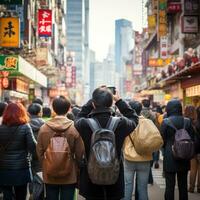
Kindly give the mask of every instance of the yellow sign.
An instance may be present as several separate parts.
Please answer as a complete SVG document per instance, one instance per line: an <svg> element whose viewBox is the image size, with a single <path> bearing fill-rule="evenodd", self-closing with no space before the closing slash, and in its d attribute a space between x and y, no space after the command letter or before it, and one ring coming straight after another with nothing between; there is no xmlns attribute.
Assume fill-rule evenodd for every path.
<svg viewBox="0 0 200 200"><path fill-rule="evenodd" d="M149 15L148 18L148 27L151 28L155 28L156 26L156 16L154 15Z"/></svg>
<svg viewBox="0 0 200 200"><path fill-rule="evenodd" d="M197 85L192 87L186 88L186 97L199 96L200 96L200 85Z"/></svg>
<svg viewBox="0 0 200 200"><path fill-rule="evenodd" d="M20 33L19 18L15 17L3 17L1 18L0 19L0 47L14 47L16 48L20 46Z"/></svg>

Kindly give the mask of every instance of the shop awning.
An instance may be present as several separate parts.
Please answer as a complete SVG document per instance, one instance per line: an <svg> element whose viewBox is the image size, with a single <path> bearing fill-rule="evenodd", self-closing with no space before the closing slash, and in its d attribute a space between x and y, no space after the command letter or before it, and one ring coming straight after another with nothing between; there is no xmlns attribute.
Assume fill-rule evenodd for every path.
<svg viewBox="0 0 200 200"><path fill-rule="evenodd" d="M200 62L197 63L190 67L186 68L185 68L179 72L178 72L175 74L160 81L159 83L163 83L166 82L164 83L174 82L178 80L181 80L188 79L196 75L200 74Z"/></svg>
<svg viewBox="0 0 200 200"><path fill-rule="evenodd" d="M25 59L20 56L19 57L19 67L18 72L35 82L39 84L44 87L47 87L47 77L38 70L31 64L25 60Z"/></svg>

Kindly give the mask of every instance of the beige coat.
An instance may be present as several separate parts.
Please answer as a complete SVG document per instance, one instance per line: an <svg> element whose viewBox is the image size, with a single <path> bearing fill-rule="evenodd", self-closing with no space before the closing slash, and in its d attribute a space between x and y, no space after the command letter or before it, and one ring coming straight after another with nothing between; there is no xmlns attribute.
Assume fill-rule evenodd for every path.
<svg viewBox="0 0 200 200"><path fill-rule="evenodd" d="M50 141L51 137L53 137L54 133L52 129L60 131L65 130L65 134L70 147L71 151L74 154L73 157L77 158L72 160L73 164L73 168L70 174L66 177L59 178L51 177L47 176L46 172L43 169L43 175L44 183L51 184L72 184L77 183L78 170L77 161L80 161L83 155L84 151L84 145L82 140L74 125L73 121L72 121L67 118L63 116L58 116L46 122L40 129L38 137L38 143L36 148L38 157L41 162L42 163L43 163L44 155Z"/></svg>

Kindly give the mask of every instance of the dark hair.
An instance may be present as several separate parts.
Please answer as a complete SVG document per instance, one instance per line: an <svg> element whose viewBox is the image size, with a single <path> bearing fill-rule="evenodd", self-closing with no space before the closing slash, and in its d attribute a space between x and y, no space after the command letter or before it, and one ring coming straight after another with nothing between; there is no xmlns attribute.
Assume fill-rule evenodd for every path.
<svg viewBox="0 0 200 200"><path fill-rule="evenodd" d="M92 99L95 106L95 107L100 108L108 108L112 106L113 100L113 96L111 92L106 88L98 88L94 90L92 95Z"/></svg>
<svg viewBox="0 0 200 200"><path fill-rule="evenodd" d="M43 100L41 98L37 98L35 99L34 99L32 103L37 103L41 105L42 107L43 105Z"/></svg>
<svg viewBox="0 0 200 200"><path fill-rule="evenodd" d="M192 122L196 121L197 117L197 113L195 107L192 105L186 105L184 112L184 116L189 118L193 121Z"/></svg>
<svg viewBox="0 0 200 200"><path fill-rule="evenodd" d="M142 101L142 105L147 108L151 107L150 106L150 100L148 99L143 99Z"/></svg>
<svg viewBox="0 0 200 200"><path fill-rule="evenodd" d="M0 116L2 116L4 111L8 104L5 102L0 102Z"/></svg>
<svg viewBox="0 0 200 200"><path fill-rule="evenodd" d="M160 114L163 114L163 111L161 106L159 105L157 105L156 108L156 112Z"/></svg>
<svg viewBox="0 0 200 200"><path fill-rule="evenodd" d="M137 115L140 115L142 108L142 104L140 102L136 101L130 101L129 103L130 107L136 111Z"/></svg>
<svg viewBox="0 0 200 200"><path fill-rule="evenodd" d="M68 111L71 105L69 100L63 96L58 96L60 97L55 98L53 101L52 105L54 112L58 115L65 115Z"/></svg>
<svg viewBox="0 0 200 200"><path fill-rule="evenodd" d="M3 114L3 119L2 124L9 126L15 126L24 124L28 123L29 119L29 117L28 116L25 108L22 104L18 103L10 103L6 108Z"/></svg>
<svg viewBox="0 0 200 200"><path fill-rule="evenodd" d="M81 110L79 107L75 106L71 109L73 110L71 111L74 116L75 118Z"/></svg>
<svg viewBox="0 0 200 200"><path fill-rule="evenodd" d="M42 113L43 113L42 117L45 117L50 118L52 113L50 108L46 106L47 107L43 107L42 109Z"/></svg>
<svg viewBox="0 0 200 200"><path fill-rule="evenodd" d="M196 127L200 134L200 106L198 106L196 110L197 114Z"/></svg>
<svg viewBox="0 0 200 200"><path fill-rule="evenodd" d="M72 112L68 112L66 116L67 116L67 118L73 121L75 120L75 117L73 113Z"/></svg>
<svg viewBox="0 0 200 200"><path fill-rule="evenodd" d="M36 115L37 116L40 112L41 114L42 108L42 106L40 104L36 103L33 103L29 105L28 108L28 113L31 115Z"/></svg>

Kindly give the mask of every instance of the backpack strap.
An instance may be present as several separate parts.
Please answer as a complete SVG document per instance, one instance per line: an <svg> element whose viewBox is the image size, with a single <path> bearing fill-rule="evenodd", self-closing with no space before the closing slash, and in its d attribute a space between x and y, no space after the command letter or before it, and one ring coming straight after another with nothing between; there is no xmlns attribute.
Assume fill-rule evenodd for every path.
<svg viewBox="0 0 200 200"><path fill-rule="evenodd" d="M178 130L173 123L169 117L168 119L169 125L174 129L177 131ZM186 118L183 118L183 128L184 130L186 126L185 119Z"/></svg>
<svg viewBox="0 0 200 200"><path fill-rule="evenodd" d="M113 131L114 133L120 121L120 118L118 117L110 117L106 126L106 128Z"/></svg>
<svg viewBox="0 0 200 200"><path fill-rule="evenodd" d="M93 118L88 118L87 121L89 126L92 131L93 132L101 128L101 127L98 121Z"/></svg>

